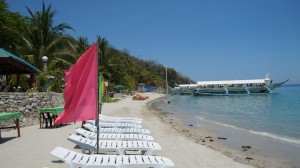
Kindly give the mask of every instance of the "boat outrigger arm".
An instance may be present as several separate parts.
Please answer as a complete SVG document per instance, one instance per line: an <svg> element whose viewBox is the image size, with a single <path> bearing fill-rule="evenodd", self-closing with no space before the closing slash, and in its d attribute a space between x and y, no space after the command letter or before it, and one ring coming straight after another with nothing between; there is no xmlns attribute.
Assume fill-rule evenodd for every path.
<svg viewBox="0 0 300 168"><path fill-rule="evenodd" d="M279 87L285 83L289 81L289 79L285 80L285 81L280 83L276 83L274 84L274 88Z"/></svg>

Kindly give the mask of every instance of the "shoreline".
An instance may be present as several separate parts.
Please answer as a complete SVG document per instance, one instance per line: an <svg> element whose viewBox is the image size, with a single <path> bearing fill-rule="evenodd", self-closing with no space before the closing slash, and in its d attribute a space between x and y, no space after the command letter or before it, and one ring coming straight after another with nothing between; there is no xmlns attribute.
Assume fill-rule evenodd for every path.
<svg viewBox="0 0 300 168"><path fill-rule="evenodd" d="M149 129L152 133L150 135L154 137L154 141L160 144L163 150L157 152L157 156L161 156L169 158L174 162L175 166L179 168L184 167L195 168L208 167L215 167L230 168L234 167L245 168L251 168L254 166L249 166L248 164L240 163L225 155L217 151L206 146L201 145L197 143L190 138L184 135L179 131L176 130L168 123L163 122L160 115L158 115L162 113L151 110L151 105L154 99L156 101L162 100L165 95L156 93L144 93L142 94L150 97L150 99L145 100L141 101L137 101L131 100L131 97L125 99L118 103L119 107L114 104L105 104L103 108L103 115L126 117L126 116L142 118L143 120L143 128ZM141 108L136 107L142 104Z"/></svg>
<svg viewBox="0 0 300 168"><path fill-rule="evenodd" d="M161 118L161 121L165 123L170 125L172 128L196 143L202 145L219 152L231 158L235 161L241 163L256 167L271 167L290 168L295 166L285 164L283 159L273 157L262 156L258 149L253 146L248 145L246 140L249 136L239 139L234 140L230 137L240 133L235 132L228 135L224 135L223 131L231 128L225 128L225 126L217 125L217 131L211 127L212 125L206 121L206 123L200 126L196 123L190 123L185 121L186 116L177 116L173 113L160 111L155 105L156 102L161 101L165 101L166 96L161 98L152 101L147 103L147 107L150 112ZM232 147L237 145L235 144L240 144L239 148L237 147ZM236 142L241 140L242 142L238 143ZM243 145L246 148L242 148ZM233 142L235 145L232 145Z"/></svg>

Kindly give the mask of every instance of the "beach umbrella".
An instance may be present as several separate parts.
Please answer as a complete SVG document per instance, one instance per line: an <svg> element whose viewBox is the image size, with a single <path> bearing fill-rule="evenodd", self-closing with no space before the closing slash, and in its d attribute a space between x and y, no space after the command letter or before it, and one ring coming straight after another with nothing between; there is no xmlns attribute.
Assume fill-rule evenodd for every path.
<svg viewBox="0 0 300 168"><path fill-rule="evenodd" d="M121 84L116 85L114 88L119 89L126 87L125 86Z"/></svg>
<svg viewBox="0 0 300 168"><path fill-rule="evenodd" d="M125 86L121 84L119 84L114 87L114 88L119 90L120 93L121 91L122 90L120 89L125 88Z"/></svg>

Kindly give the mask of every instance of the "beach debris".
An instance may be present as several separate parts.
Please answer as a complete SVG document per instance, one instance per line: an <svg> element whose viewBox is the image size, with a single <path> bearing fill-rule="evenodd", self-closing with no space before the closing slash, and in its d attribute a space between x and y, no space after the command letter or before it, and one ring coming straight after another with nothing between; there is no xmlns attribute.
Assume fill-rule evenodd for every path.
<svg viewBox="0 0 300 168"><path fill-rule="evenodd" d="M242 146L242 151L248 151L246 150L253 148L250 146Z"/></svg>
<svg viewBox="0 0 300 168"><path fill-rule="evenodd" d="M244 159L251 160L255 160L251 157L247 157Z"/></svg>
<svg viewBox="0 0 300 168"><path fill-rule="evenodd" d="M218 137L218 139L223 140L227 140L227 138L223 137Z"/></svg>
<svg viewBox="0 0 300 168"><path fill-rule="evenodd" d="M250 146L242 146L243 149L249 149L253 147Z"/></svg>
<svg viewBox="0 0 300 168"><path fill-rule="evenodd" d="M185 129L182 129L182 132L188 132L190 130Z"/></svg>
<svg viewBox="0 0 300 168"><path fill-rule="evenodd" d="M215 140L211 139L208 141L212 142Z"/></svg>
<svg viewBox="0 0 300 168"><path fill-rule="evenodd" d="M199 143L204 141L200 138L201 139L196 139L196 143Z"/></svg>
<svg viewBox="0 0 300 168"><path fill-rule="evenodd" d="M190 127L195 126L193 124L189 124Z"/></svg>
<svg viewBox="0 0 300 168"><path fill-rule="evenodd" d="M200 143L202 145L207 145L205 143L206 141L205 140L200 138L201 139L196 139L196 143Z"/></svg>
<svg viewBox="0 0 300 168"><path fill-rule="evenodd" d="M214 138L210 136L208 136L204 138L210 139L208 138Z"/></svg>

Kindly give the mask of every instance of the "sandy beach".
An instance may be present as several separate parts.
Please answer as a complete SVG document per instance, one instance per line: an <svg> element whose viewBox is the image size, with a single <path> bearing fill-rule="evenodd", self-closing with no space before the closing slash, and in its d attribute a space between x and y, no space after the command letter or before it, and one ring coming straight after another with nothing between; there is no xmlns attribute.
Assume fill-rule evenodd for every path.
<svg viewBox="0 0 300 168"><path fill-rule="evenodd" d="M143 128L151 130L151 134L157 142L161 145L162 149L157 155L167 157L171 159L177 167L199 168L214 167L231 168L235 167L244 168L249 168L253 166L258 167L273 167L280 164L273 160L265 161L245 159L246 155L242 155L229 149L222 148L218 143L210 140L215 136L209 130L200 128L196 129L192 128L187 128L181 124L179 120L168 115L151 109L151 101L155 100L162 101L163 95L159 94L148 93L149 99L141 101L132 100L130 96L116 103L104 103L102 110L102 114L110 116L138 117L143 119ZM51 150L58 146L80 152L80 149L76 147L73 143L67 140L68 135L74 133L75 128L80 127L82 123L71 123L54 129L40 129L39 125L35 125L21 128L21 137L17 138L16 130L6 131L2 131L2 137L0 147L1 154L0 161L0 167L13 168L19 167L30 168L45 168L43 167L53 168L66 167L66 164L49 155ZM207 137L204 143L202 139L198 139L195 137Z"/></svg>

